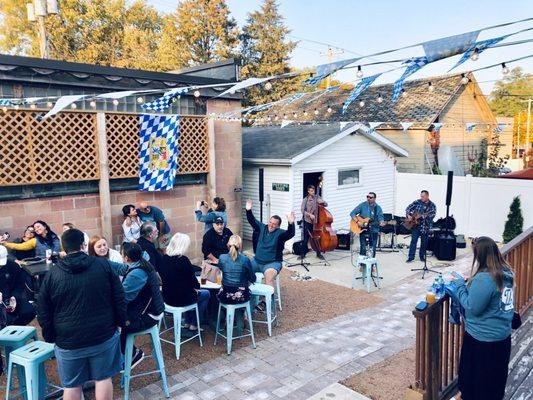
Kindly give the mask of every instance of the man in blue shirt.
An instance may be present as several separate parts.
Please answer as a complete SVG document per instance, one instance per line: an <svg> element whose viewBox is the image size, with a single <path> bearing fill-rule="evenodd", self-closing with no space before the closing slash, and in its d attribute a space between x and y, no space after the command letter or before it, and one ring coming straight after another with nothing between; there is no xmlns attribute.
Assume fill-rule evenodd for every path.
<svg viewBox="0 0 533 400"><path fill-rule="evenodd" d="M425 261L426 250L428 238L428 234L432 226L433 220L436 214L436 205L429 200L429 192L426 190L422 190L419 199L411 203L406 209L406 216L407 220L412 220L414 212L421 215L420 224L414 227L411 231L411 241L409 249L409 255L406 261L407 263L414 261L418 239L419 237L421 240L419 255L421 261Z"/></svg>
<svg viewBox="0 0 533 400"><path fill-rule="evenodd" d="M164 251L170 239L170 227L166 221L162 210L157 207L153 206L149 206L146 201L141 201L138 208L137 213L143 223L146 222L154 222L158 230L158 236L154 242L155 247L160 250Z"/></svg>
<svg viewBox="0 0 533 400"><path fill-rule="evenodd" d="M354 220L357 215L363 218L370 218L368 225L368 229L360 234L360 255L367 255L367 246L372 246L372 257L375 257L376 248L377 244L380 226L385 226L382 209L376 202L377 195L373 192L369 192L367 196L367 201L361 203L350 213L350 217Z"/></svg>

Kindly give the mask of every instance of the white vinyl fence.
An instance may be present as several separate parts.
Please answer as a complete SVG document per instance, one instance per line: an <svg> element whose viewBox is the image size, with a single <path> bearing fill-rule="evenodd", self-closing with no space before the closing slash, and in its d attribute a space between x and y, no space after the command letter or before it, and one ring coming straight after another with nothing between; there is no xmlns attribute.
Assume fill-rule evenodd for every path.
<svg viewBox="0 0 533 400"><path fill-rule="evenodd" d="M510 205L514 196L520 195L522 212L524 219L523 229L525 230L533 224L533 181L528 180L493 178L478 178L470 176L453 178L453 192L450 210L457 224L455 234L463 234L467 237L489 236L497 241L502 241L502 236ZM429 190L430 198L437 206L437 219L446 215L446 208L445 201L446 197L447 175L436 175L401 173L397 173L395 208L395 215L404 215L405 209L410 203L418 198L421 190Z"/></svg>

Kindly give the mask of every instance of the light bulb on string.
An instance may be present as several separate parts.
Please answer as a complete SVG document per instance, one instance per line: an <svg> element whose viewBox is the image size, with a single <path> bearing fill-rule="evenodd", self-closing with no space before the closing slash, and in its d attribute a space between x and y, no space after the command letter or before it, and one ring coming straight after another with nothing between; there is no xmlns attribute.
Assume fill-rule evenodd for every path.
<svg viewBox="0 0 533 400"><path fill-rule="evenodd" d="M465 75L467 74L462 73L464 74L462 74L461 82L464 86L465 85L469 83L469 78Z"/></svg>
<svg viewBox="0 0 533 400"><path fill-rule="evenodd" d="M276 114L274 117L275 122L276 120L277 122L279 118Z"/></svg>
<svg viewBox="0 0 533 400"><path fill-rule="evenodd" d="M501 64L502 66L502 73L503 75L507 75L510 71L508 67L507 67L505 62Z"/></svg>
<svg viewBox="0 0 533 400"><path fill-rule="evenodd" d="M297 119L295 118L297 118L297 114L295 111L293 114L293 118Z"/></svg>
<svg viewBox="0 0 533 400"><path fill-rule="evenodd" d="M332 109L330 106L328 106L327 111L328 113L332 113L333 110Z"/></svg>
<svg viewBox="0 0 533 400"><path fill-rule="evenodd" d="M136 101L137 101L138 104L140 104L144 102L144 101L143 97L137 97Z"/></svg>
<svg viewBox="0 0 533 400"><path fill-rule="evenodd" d="M199 98L201 94L199 90L195 90L193 94L195 96L193 97Z"/></svg>
<svg viewBox="0 0 533 400"><path fill-rule="evenodd" d="M31 109L35 109L36 108L36 104L32 103L30 106Z"/></svg>
<svg viewBox="0 0 533 400"><path fill-rule="evenodd" d="M360 65L357 68L356 76L359 78L362 78L364 74Z"/></svg>
<svg viewBox="0 0 533 400"><path fill-rule="evenodd" d="M119 100L117 99L113 99L112 104L113 102L113 105L117 106L119 104Z"/></svg>
<svg viewBox="0 0 533 400"><path fill-rule="evenodd" d="M267 90L271 90L272 88L273 87L271 82L266 82L264 86L265 89Z"/></svg>
<svg viewBox="0 0 533 400"><path fill-rule="evenodd" d="M2 110L5 114L8 110L8 109L5 105L3 108L2 106Z"/></svg>
<svg viewBox="0 0 533 400"><path fill-rule="evenodd" d="M403 98L404 96L404 99L407 95L407 91L406 93L405 89L402 89L401 94Z"/></svg>
<svg viewBox="0 0 533 400"><path fill-rule="evenodd" d="M475 48L472 53L470 58L471 58L472 61L477 61L479 58L479 53L477 48Z"/></svg>
<svg viewBox="0 0 533 400"><path fill-rule="evenodd" d="M46 104L48 108L50 108L54 105L53 104L52 102L47 102L47 104Z"/></svg>
<svg viewBox="0 0 533 400"><path fill-rule="evenodd" d="M428 82L428 90L429 92L433 92L435 88L434 87L432 84L432 82Z"/></svg>
<svg viewBox="0 0 533 400"><path fill-rule="evenodd" d="M14 109L17 110L21 107L17 104L18 105L14 105Z"/></svg>
<svg viewBox="0 0 533 400"><path fill-rule="evenodd" d="M365 105L365 101L364 100L360 100L359 105L360 107L364 107Z"/></svg>
<svg viewBox="0 0 533 400"><path fill-rule="evenodd" d="M380 103L384 102L383 101L383 98L381 94L379 94L377 98L377 102Z"/></svg>
<svg viewBox="0 0 533 400"><path fill-rule="evenodd" d="M306 111L305 110L303 114L305 118L306 117L308 116L308 112Z"/></svg>
<svg viewBox="0 0 533 400"><path fill-rule="evenodd" d="M76 109L77 107L76 103L73 103L70 105L71 109Z"/></svg>
<svg viewBox="0 0 533 400"><path fill-rule="evenodd" d="M316 108L314 111L314 115L316 116L320 113L319 112Z"/></svg>
<svg viewBox="0 0 533 400"><path fill-rule="evenodd" d="M89 103L92 108L96 108L96 104L97 105L95 101L93 100L94 101L90 101L90 103Z"/></svg>

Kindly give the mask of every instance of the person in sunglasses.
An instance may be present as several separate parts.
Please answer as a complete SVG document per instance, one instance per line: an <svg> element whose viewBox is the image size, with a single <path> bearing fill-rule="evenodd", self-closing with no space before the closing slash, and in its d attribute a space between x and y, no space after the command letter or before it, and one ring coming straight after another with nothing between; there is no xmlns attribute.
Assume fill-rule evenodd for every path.
<svg viewBox="0 0 533 400"><path fill-rule="evenodd" d="M368 225L368 229L360 234L360 255L367 255L367 246L372 247L372 257L376 257L375 256L379 232L379 227L385 225L382 208L376 203L377 194L373 192L369 192L366 201L361 203L350 212L350 216L353 220L357 216L364 218L370 218Z"/></svg>
<svg viewBox="0 0 533 400"><path fill-rule="evenodd" d="M35 238L35 231L33 225L26 226L26 228L22 236L13 240L13 243L19 244L27 242ZM9 251L10 255L11 255L18 260L22 260L28 258L35 257L35 248L25 250L16 250L14 249Z"/></svg>

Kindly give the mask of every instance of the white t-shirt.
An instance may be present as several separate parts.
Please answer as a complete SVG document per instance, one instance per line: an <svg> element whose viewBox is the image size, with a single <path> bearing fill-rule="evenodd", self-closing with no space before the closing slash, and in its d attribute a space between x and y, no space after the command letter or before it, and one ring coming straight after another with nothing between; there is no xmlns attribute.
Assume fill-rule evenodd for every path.
<svg viewBox="0 0 533 400"><path fill-rule="evenodd" d="M122 257L120 253L114 249L109 248L109 260L115 262L122 263L124 262Z"/></svg>

